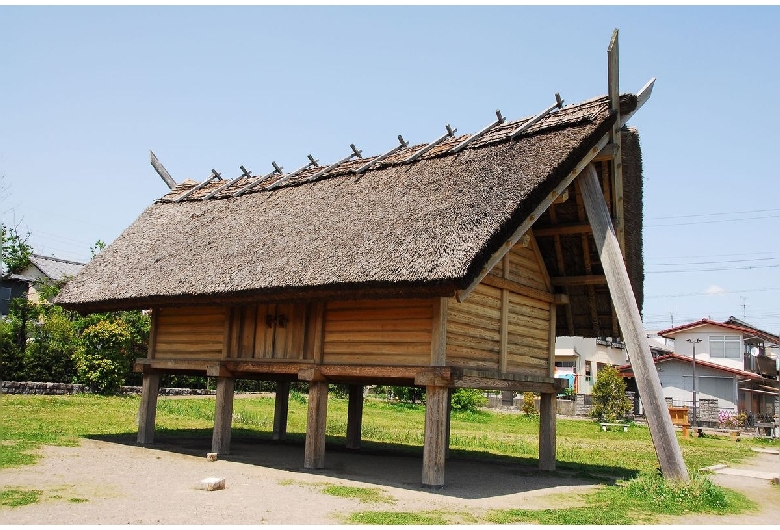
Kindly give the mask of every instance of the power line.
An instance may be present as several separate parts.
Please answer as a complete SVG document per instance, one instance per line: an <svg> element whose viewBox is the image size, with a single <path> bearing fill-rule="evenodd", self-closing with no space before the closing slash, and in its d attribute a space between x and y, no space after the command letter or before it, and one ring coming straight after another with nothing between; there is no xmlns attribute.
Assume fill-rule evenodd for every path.
<svg viewBox="0 0 780 530"><path fill-rule="evenodd" d="M780 263L776 265L750 266L732 267L722 267L699 269L683 269L675 270L653 271L646 271L645 274L653 274L676 273L701 272L721 271L730 270L750 270L755 269L776 268L780 267Z"/></svg>
<svg viewBox="0 0 780 530"><path fill-rule="evenodd" d="M708 224L730 222L753 220L757 220L775 218L780 218L780 215L767 215L769 216L746 217L743 218L729 219L694 221L681 223L663 224L657 224L643 225L643 228L660 227L676 227L689 225Z"/></svg>
<svg viewBox="0 0 780 530"><path fill-rule="evenodd" d="M656 220L680 218L686 218L699 217L723 215L752 214L757 213L776 212L780 212L780 210L776 209L761 209L757 210L753 210L732 212L719 212L699 214L685 214L668 216L652 217L645 218L651 220Z"/></svg>

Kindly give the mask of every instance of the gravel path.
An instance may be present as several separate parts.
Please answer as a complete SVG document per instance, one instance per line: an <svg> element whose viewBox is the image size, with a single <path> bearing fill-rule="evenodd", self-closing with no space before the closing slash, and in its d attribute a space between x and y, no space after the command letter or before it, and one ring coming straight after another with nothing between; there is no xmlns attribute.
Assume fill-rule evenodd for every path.
<svg viewBox="0 0 780 530"><path fill-rule="evenodd" d="M350 513L368 510L416 511L437 510L478 515L492 508L548 508L572 506L578 494L593 490L595 483L581 478L540 473L514 465L454 459L447 462L446 487L436 492L420 487L421 461L419 457L348 452L329 447L324 470L313 472L301 469L304 448L298 444L247 443L233 442L233 454L215 462L207 462L208 439L170 439L149 448L134 446L129 440L109 441L83 439L78 447L42 447L43 458L35 465L4 470L0 476L0 486L44 490L41 503L21 507L0 509L0 524L343 524ZM780 520L780 489L763 480L715 474L712 479L725 486L742 491L762 504L760 513L733 517L689 516L663 519L663 524L772 524ZM356 499L336 497L321 492L323 483L376 488L395 499L395 504L363 503ZM209 492L199 489L200 481L208 477L226 478L226 490ZM777 455L758 455L751 465L764 470L779 463ZM452 522L470 522L467 517Z"/></svg>

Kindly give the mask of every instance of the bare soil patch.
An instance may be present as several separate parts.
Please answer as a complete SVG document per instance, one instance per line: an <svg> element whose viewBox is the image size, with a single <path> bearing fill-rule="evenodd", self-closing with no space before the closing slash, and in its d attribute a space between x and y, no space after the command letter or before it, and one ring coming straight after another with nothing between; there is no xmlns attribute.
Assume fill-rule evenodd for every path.
<svg viewBox="0 0 780 530"><path fill-rule="evenodd" d="M233 453L215 462L207 462L208 441L201 438L172 438L150 447L137 447L127 437L113 440L83 439L78 447L43 447L42 458L36 465L2 470L0 486L44 490L40 504L0 509L1 524L342 524L352 512L371 510L410 511L434 510L478 516L490 509L525 508L533 509L562 508L578 505L580 495L598 486L596 481L561 473L545 473L504 462L451 459L447 464L445 488L433 491L420 485L421 463L420 457L387 453L350 452L329 446L325 469L314 472L302 469L303 446L296 443L233 443ZM760 504L759 512L734 516L692 515L659 519L662 524L773 524L780 520L780 488L760 479L714 474L711 479L719 484L740 491ZM353 498L334 497L321 492L324 484L377 488L394 499L394 503L365 503ZM779 469L779 456L759 454L750 462L736 467L768 470ZM208 477L226 478L226 490L209 492L199 489L200 481ZM468 517L454 518L452 522L471 522Z"/></svg>
<svg viewBox="0 0 780 530"><path fill-rule="evenodd" d="M558 474L549 474L502 463L451 459L447 464L445 488L434 492L420 485L421 459L414 456L349 452L335 448L326 455L326 469L314 472L302 469L303 448L300 444L234 443L232 454L212 463L206 460L207 440L176 439L147 448L113 441L83 439L78 447L43 447L43 458L35 465L3 470L0 486L43 490L42 503L0 510L0 523L7 524L342 524L350 513L367 510L415 511L432 510L478 514L493 508L549 508L576 505L577 495L596 488L596 481ZM394 499L395 503L365 503L355 499L330 496L322 492L322 484L377 488ZM226 490L208 492L198 489L200 481L208 477L226 478Z"/></svg>

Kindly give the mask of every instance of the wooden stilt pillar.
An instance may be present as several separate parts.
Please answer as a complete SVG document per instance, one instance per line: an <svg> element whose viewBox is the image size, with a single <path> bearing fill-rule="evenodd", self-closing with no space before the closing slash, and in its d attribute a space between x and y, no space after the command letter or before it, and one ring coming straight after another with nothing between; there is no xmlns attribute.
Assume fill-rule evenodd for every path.
<svg viewBox="0 0 780 530"><path fill-rule="evenodd" d="M290 381L278 381L276 385L275 400L275 406L273 427L272 440L277 441L284 440L286 437L288 417L288 412L290 385Z"/></svg>
<svg viewBox="0 0 780 530"><path fill-rule="evenodd" d="M609 212L606 205L595 168L590 164L578 177L583 200L607 281L612 299L637 383L638 390L643 402L650 431L663 475L667 478L687 481L689 477L665 402L658 374L653 361L637 305Z"/></svg>
<svg viewBox="0 0 780 530"><path fill-rule="evenodd" d="M542 393L540 403L539 453L539 469L542 471L554 471L556 467L556 395L551 393Z"/></svg>
<svg viewBox="0 0 780 530"><path fill-rule="evenodd" d="M324 468L327 412L328 383L323 381L311 381L309 389L307 423L305 446L304 468L309 469L319 469Z"/></svg>
<svg viewBox="0 0 780 530"><path fill-rule="evenodd" d="M212 452L222 455L226 455L230 453L231 433L235 379L226 377L217 377L216 399L215 414L212 442Z"/></svg>
<svg viewBox="0 0 780 530"><path fill-rule="evenodd" d="M137 442L140 444L150 444L154 442L154 437L156 414L156 407L159 390L160 374L156 373L143 374L142 393L138 417L138 431Z"/></svg>
<svg viewBox="0 0 780 530"><path fill-rule="evenodd" d="M438 487L443 486L444 482L446 435L449 391L447 387L426 386L426 406L422 482L423 486Z"/></svg>
<svg viewBox="0 0 780 530"><path fill-rule="evenodd" d="M363 402L364 404L363 393L364 390L362 385L349 385L348 418L347 422L346 445L346 449L360 449L361 445L362 418L363 412Z"/></svg>

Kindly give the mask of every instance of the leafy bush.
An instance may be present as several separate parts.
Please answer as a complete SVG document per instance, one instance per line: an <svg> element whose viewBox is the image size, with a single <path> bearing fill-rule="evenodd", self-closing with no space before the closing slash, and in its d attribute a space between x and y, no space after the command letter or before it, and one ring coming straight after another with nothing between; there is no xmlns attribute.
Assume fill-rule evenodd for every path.
<svg viewBox="0 0 780 530"><path fill-rule="evenodd" d="M482 391L477 389L471 389L461 388L453 392L451 402L451 410L464 412L469 411L475 411L487 404L487 398L485 398Z"/></svg>
<svg viewBox="0 0 780 530"><path fill-rule="evenodd" d="M425 397L426 393L425 388L414 386L409 387L405 386L392 386L390 389L394 397L400 401L413 404L421 403L425 403Z"/></svg>
<svg viewBox="0 0 780 530"><path fill-rule="evenodd" d="M76 368L74 360L74 354L77 348L77 337L73 324L61 307L48 305L38 321L29 323L25 351L23 356L24 362L24 379L32 381L61 382L68 383L72 381L76 374Z"/></svg>
<svg viewBox="0 0 780 530"><path fill-rule="evenodd" d="M523 403L521 409L522 413L527 416L537 416L539 413L535 406L535 394L531 392L523 392Z"/></svg>
<svg viewBox="0 0 780 530"><path fill-rule="evenodd" d="M612 366L605 366L598 371L596 382L592 390L592 395L593 405L591 411L591 416L595 417L602 421L612 422L623 419L631 411L633 406L631 402L625 394L626 389L624 380L620 375L617 369Z"/></svg>
<svg viewBox="0 0 780 530"><path fill-rule="evenodd" d="M82 383L86 384L94 391L104 394L116 393L123 383L128 369L128 361L125 355L126 346L130 339L131 334L126 323L121 320L113 321L103 320L83 330L80 343L75 355L78 380Z"/></svg>

